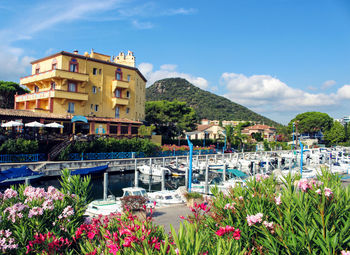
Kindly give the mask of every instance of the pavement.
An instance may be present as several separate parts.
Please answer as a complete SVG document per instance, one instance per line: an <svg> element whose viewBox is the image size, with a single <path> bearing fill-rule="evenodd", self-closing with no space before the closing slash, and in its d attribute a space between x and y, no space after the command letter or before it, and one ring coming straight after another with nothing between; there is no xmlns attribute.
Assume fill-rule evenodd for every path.
<svg viewBox="0 0 350 255"><path fill-rule="evenodd" d="M180 223L184 221L184 220L179 217L181 216L185 216L185 217L190 214L191 214L191 210L185 205L187 204L181 205L176 205L168 207L158 208L157 207L153 213L153 219L156 224L164 226L164 228L166 232L170 232L170 224L174 227L176 231L179 229Z"/></svg>

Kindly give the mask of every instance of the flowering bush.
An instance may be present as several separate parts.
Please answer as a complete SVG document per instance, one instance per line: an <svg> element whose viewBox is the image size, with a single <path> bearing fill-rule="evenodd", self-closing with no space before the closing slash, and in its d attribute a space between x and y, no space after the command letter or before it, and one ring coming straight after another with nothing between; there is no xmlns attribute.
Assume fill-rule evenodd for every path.
<svg viewBox="0 0 350 255"><path fill-rule="evenodd" d="M83 216L87 202L87 195L81 196L70 192L75 189L78 194L88 194L88 188L89 178L82 179L78 176L73 176L69 177L69 171L63 171L62 184L63 188L59 190L53 187L47 189L21 185L16 190L14 187L6 189L3 194L0 191L0 249L8 254L21 254L38 252L35 246L40 246L42 252L44 243L47 245L49 255L52 250L51 245L64 251L70 244L69 240L74 233L76 228L83 222ZM72 187L78 184L79 183L77 187Z"/></svg>
<svg viewBox="0 0 350 255"><path fill-rule="evenodd" d="M164 145L161 148L162 151L187 151L189 150L189 146L185 145L180 146L174 145L166 145L168 144ZM193 149L196 150L212 150L216 148L214 147L216 146L212 145L208 147L195 146Z"/></svg>
<svg viewBox="0 0 350 255"><path fill-rule="evenodd" d="M317 179L299 180L299 176L287 176L283 184L278 184L272 176L257 176L248 181L246 187L237 186L229 191L228 195L224 195L216 187L211 190L214 196L209 204L210 212L202 215L201 224L198 228L203 235L215 232L221 236L239 229L241 247L237 250L241 252L245 249L248 254L346 254L350 246L350 200L350 194L349 187L343 188L339 177L323 170L322 176L318 176Z"/></svg>

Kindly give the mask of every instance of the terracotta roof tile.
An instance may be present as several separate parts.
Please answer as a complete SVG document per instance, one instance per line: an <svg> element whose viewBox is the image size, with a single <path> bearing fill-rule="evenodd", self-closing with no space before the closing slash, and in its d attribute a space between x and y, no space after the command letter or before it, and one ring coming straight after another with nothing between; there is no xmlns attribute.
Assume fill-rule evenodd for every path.
<svg viewBox="0 0 350 255"><path fill-rule="evenodd" d="M69 120L74 116L60 114L46 113L32 112L34 111L24 110L6 109L0 108L0 117L5 116L16 118L20 117L35 118L41 118L56 119L65 120ZM142 122L130 120L128 119L122 118L116 119L118 118L113 118L93 117L85 117L90 121L102 122L121 123L142 124Z"/></svg>

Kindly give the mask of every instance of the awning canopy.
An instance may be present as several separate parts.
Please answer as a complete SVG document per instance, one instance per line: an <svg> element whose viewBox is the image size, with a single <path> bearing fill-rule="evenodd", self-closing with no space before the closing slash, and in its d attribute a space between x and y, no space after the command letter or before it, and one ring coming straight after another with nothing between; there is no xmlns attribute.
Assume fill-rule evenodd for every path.
<svg viewBox="0 0 350 255"><path fill-rule="evenodd" d="M73 116L71 120L71 122L79 122L79 121L81 122L88 123L88 121L86 117L79 115L75 115L77 116Z"/></svg>

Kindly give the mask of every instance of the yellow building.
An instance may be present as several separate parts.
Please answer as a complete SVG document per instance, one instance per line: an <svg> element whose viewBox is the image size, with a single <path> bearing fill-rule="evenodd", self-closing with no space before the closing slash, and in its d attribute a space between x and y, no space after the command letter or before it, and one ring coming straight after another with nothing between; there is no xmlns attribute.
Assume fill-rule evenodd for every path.
<svg viewBox="0 0 350 255"><path fill-rule="evenodd" d="M78 50L71 53L63 51L31 62L32 66L32 75L21 78L20 84L28 87L31 93L22 95L15 96L15 110L27 110L40 113L48 113L71 116L84 116L88 119L94 118L98 123L98 118L104 118L104 123L107 119L114 123L123 122L128 119L133 123L140 123L145 117L145 105L146 79L135 66L135 58L132 52L129 50L126 56L122 51L117 57L113 57L95 52L91 49L91 53L86 52L82 55L78 54ZM90 128L89 133L95 133L95 122Z"/></svg>

